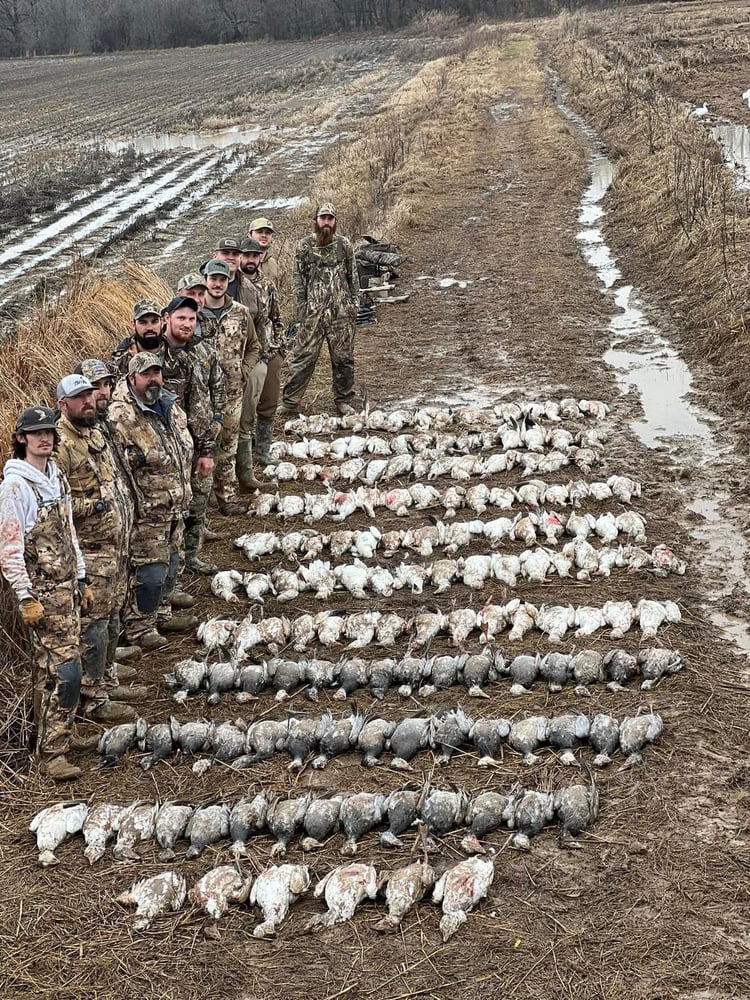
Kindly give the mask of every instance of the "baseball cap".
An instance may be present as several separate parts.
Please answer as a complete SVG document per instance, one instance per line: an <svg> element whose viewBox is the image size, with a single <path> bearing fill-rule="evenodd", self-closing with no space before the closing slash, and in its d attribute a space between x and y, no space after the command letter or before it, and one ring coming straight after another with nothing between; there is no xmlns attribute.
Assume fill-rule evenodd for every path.
<svg viewBox="0 0 750 1000"><path fill-rule="evenodd" d="M19 432L45 430L55 430L56 426L55 415L54 411L46 407L40 406L26 409L21 413L17 419L15 430Z"/></svg>
<svg viewBox="0 0 750 1000"><path fill-rule="evenodd" d="M161 316L161 310L157 303L152 300L142 299L135 303L133 310L133 319L137 320L146 315L152 315Z"/></svg>
<svg viewBox="0 0 750 1000"><path fill-rule="evenodd" d="M250 223L249 232L262 229L268 229L273 233L275 230L270 220L264 217L260 217L255 219Z"/></svg>
<svg viewBox="0 0 750 1000"><path fill-rule="evenodd" d="M182 308L188 308L196 312L199 310L199 306L194 298L187 296L176 296L162 309L162 315L170 314L175 311Z"/></svg>
<svg viewBox="0 0 750 1000"><path fill-rule="evenodd" d="M114 377L107 365L102 361L98 359L86 359L79 364L80 373L93 384L108 378Z"/></svg>
<svg viewBox="0 0 750 1000"><path fill-rule="evenodd" d="M332 203L322 203L318 208L316 212L316 216L326 215L330 215L334 217L337 215L335 207Z"/></svg>
<svg viewBox="0 0 750 1000"><path fill-rule="evenodd" d="M257 241L251 238L246 238L241 242L240 249L243 254L250 253L264 253L263 249Z"/></svg>
<svg viewBox="0 0 750 1000"><path fill-rule="evenodd" d="M162 362L159 356L148 352L139 352L131 358L128 367L128 374L130 375L142 373L148 369L154 367L163 368Z"/></svg>
<svg viewBox="0 0 750 1000"><path fill-rule="evenodd" d="M219 274L229 278L230 276L230 270L226 262L217 259L213 259L208 261L203 270L205 275L207 276Z"/></svg>
<svg viewBox="0 0 750 1000"><path fill-rule="evenodd" d="M56 397L58 401L68 398L72 398L84 393L93 391L93 386L89 379L83 375L71 374L63 378L58 384L56 390Z"/></svg>
<svg viewBox="0 0 750 1000"><path fill-rule="evenodd" d="M203 276L202 274L195 272L184 275L177 284L177 289L188 289L199 286L205 288L207 287Z"/></svg>
<svg viewBox="0 0 750 1000"><path fill-rule="evenodd" d="M218 240L216 247L214 249L218 251L232 251L239 252L240 248L239 240L232 238L225 238Z"/></svg>

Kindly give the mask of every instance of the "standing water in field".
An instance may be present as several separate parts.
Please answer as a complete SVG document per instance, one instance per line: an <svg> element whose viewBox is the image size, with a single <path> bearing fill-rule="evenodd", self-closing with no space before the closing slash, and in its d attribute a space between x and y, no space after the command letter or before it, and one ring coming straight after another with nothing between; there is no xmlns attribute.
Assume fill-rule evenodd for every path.
<svg viewBox="0 0 750 1000"><path fill-rule="evenodd" d="M611 297L615 311L608 326L612 342L602 358L615 369L617 381L624 395L637 390L645 418L631 423L632 430L648 448L659 448L667 441L681 447L678 454L689 446L693 466L709 471L722 452L707 422L685 401L693 382L691 371L670 343L647 319L639 304L633 285L626 284L603 235L604 199L613 181L613 168L593 130L573 111L560 102L560 111L581 129L590 147L590 182L581 199L578 221L581 227L577 235L585 260L594 268L607 296ZM725 611L723 605L737 591L750 592L745 572L747 550L742 527L733 519L729 494L716 495L714 477L702 476L693 480L689 509L701 524L688 526L692 537L704 546L704 568L710 570L712 580L721 581L713 587L712 602L705 610L712 623L745 654L750 654L750 637L746 620ZM750 670L740 678L750 686ZM747 138L745 134L745 162L749 164Z"/></svg>

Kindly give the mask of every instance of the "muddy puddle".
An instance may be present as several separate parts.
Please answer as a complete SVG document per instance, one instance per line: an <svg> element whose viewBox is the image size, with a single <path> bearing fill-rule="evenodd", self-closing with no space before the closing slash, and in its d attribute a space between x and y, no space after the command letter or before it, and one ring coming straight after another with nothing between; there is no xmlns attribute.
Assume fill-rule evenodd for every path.
<svg viewBox="0 0 750 1000"><path fill-rule="evenodd" d="M750 596L745 570L748 553L742 525L732 519L728 495L716 491L716 471L723 462L732 460L716 439L711 425L719 422L717 415L696 408L689 399L694 379L690 369L663 333L650 322L637 290L627 282L604 237L605 210L604 199L613 181L613 168L595 133L559 99L560 111L581 130L589 148L590 180L580 202L577 237L584 258L594 271L613 307L609 325L610 343L602 358L613 370L622 395L636 393L644 418L631 421L630 428L648 449L668 449L675 467L686 466L704 473L693 477L685 527L702 549L701 568L710 583L711 600L702 610L711 622L746 658L750 653L750 633L747 620L731 608ZM750 162L749 130L719 125L725 157L738 171ZM742 670L741 681L750 684L750 671Z"/></svg>
<svg viewBox="0 0 750 1000"><path fill-rule="evenodd" d="M274 127L253 126L249 127L234 126L223 130L182 133L141 134L97 143L110 153L118 154L131 150L143 154L151 154L184 149L198 150L213 149L224 149L238 145L251 145L256 143L261 136L279 131Z"/></svg>
<svg viewBox="0 0 750 1000"><path fill-rule="evenodd" d="M709 129L710 133L721 149L724 162L734 174L736 186L742 190L750 190L750 131L745 125L723 124L714 125Z"/></svg>

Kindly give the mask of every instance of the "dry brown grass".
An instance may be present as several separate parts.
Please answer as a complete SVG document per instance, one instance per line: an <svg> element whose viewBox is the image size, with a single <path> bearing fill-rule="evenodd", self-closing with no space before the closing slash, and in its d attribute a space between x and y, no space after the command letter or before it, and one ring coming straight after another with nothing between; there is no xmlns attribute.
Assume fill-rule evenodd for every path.
<svg viewBox="0 0 750 1000"><path fill-rule="evenodd" d="M721 58L712 47L712 37L701 33L706 11L702 10L686 30L684 14L669 22L663 14L656 30L638 32L624 13L613 19L583 15L562 22L553 52L570 92L570 100L602 137L616 165L613 199L615 236L637 256L648 291L671 304L673 315L691 336L692 349L702 357L735 369L730 377L744 399L750 392L750 380L734 364L747 348L749 302L747 261L750 254L750 205L746 194L736 188L730 173L722 163L719 149L700 121L691 115L687 97L699 103L703 94L690 88L693 70ZM665 59L662 51L676 45L679 50Z"/></svg>
<svg viewBox="0 0 750 1000"><path fill-rule="evenodd" d="M18 326L16 336L0 347L0 438L7 450L17 414L26 407L36 404L54 405L56 384L65 375L70 373L81 360L88 357L109 358L115 345L129 333L134 301L146 297L167 303L173 292L150 268L127 260L124 265L127 276L125 282L106 279L81 262L73 265L65 290L52 302L43 300L32 319Z"/></svg>

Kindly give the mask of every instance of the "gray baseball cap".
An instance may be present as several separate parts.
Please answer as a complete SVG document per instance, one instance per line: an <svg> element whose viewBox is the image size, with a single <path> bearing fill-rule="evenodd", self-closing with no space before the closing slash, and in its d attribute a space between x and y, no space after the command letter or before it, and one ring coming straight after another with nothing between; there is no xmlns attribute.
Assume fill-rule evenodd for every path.
<svg viewBox="0 0 750 1000"><path fill-rule="evenodd" d="M58 401L68 398L72 398L84 393L93 391L94 387L88 378L82 375L76 374L71 374L63 378L58 384L56 390L56 397Z"/></svg>

